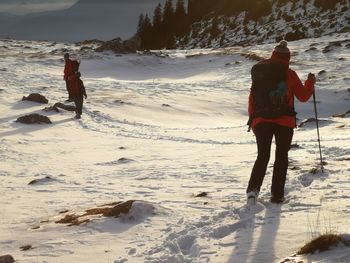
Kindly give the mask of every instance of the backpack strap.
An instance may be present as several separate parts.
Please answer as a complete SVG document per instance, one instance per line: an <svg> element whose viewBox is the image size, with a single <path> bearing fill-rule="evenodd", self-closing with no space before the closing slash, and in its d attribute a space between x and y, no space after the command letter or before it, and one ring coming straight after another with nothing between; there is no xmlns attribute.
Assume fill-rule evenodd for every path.
<svg viewBox="0 0 350 263"><path fill-rule="evenodd" d="M248 132L250 132L252 127L252 122L255 117L256 117L253 113L252 115L250 115L247 123L248 127L247 133Z"/></svg>

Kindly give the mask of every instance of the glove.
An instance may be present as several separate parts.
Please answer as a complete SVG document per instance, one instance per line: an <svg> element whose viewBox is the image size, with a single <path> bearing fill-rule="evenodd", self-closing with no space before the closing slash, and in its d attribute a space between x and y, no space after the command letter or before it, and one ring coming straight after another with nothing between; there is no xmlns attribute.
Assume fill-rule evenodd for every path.
<svg viewBox="0 0 350 263"><path fill-rule="evenodd" d="M311 83L309 84L313 84L311 85L314 86L316 82L316 78L314 74L313 73L309 73L308 76L307 81Z"/></svg>

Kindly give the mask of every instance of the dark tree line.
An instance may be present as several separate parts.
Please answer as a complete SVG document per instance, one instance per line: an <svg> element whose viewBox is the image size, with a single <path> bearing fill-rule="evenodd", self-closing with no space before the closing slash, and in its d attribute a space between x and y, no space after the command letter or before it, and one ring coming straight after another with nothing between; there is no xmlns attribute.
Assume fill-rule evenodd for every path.
<svg viewBox="0 0 350 263"><path fill-rule="evenodd" d="M183 36L190 30L190 25L195 22L200 20L209 15L214 17L219 15L234 16L246 10L246 19L252 19L257 20L259 17L267 15L271 12L272 4L269 0L257 0L253 1L249 0L188 0L186 11L184 0L177 0L175 7L173 5L173 0L166 0L163 8L160 3L155 7L152 19L147 15L141 14L139 18L138 28L137 32L141 40L141 48L146 49L157 49L166 48L170 49L175 47L175 38Z"/></svg>
<svg viewBox="0 0 350 263"><path fill-rule="evenodd" d="M212 37L219 36L219 31L217 21L217 16L235 16L245 11L245 21L253 20L257 21L261 17L269 15L272 11L272 6L276 1L280 6L290 2L294 4L300 0L224 0L187 0L187 9L186 11L184 0L178 0L174 9L173 0L166 0L164 7L159 4L155 7L152 20L148 15L140 15L138 26L138 34L141 40L141 47L144 49L157 49L166 48L170 49L175 47L175 41L176 37L182 37L189 31L192 24L205 18L213 18L211 33ZM342 3L349 0L315 0L315 5L324 9L333 9L337 3ZM310 0L304 0L305 5Z"/></svg>
<svg viewBox="0 0 350 263"><path fill-rule="evenodd" d="M166 0L163 8L160 3L154 9L152 21L148 15L141 14L139 18L138 27L137 32L141 40L141 48L146 49L158 49L165 48L170 49L175 47L175 38L183 36L189 28L189 22L188 15L186 11L184 0L178 0L174 8L172 0Z"/></svg>

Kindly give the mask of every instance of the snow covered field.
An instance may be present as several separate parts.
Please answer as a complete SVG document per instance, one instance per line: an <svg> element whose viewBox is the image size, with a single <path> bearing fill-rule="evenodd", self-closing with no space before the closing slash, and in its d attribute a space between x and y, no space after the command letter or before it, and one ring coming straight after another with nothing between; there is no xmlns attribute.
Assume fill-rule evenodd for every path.
<svg viewBox="0 0 350 263"><path fill-rule="evenodd" d="M286 186L288 203L281 205L269 204L271 173L270 165L261 193L261 199L255 211L245 211L245 190L256 155L256 147L253 133L247 133L247 101L250 85L250 68L256 61L249 59L252 54L268 58L274 45L211 50L165 51L147 55L123 55L82 53L77 46L58 43L0 40L0 194L0 255L10 254L19 262L31 263L44 262L99 262L103 263L142 262L280 262L291 256L290 260L309 262L350 262L350 247L340 246L330 251L306 257L292 255L308 241L320 233L331 232L349 235L350 191L350 126L349 113L342 118L331 115L345 113L350 110L350 39L348 34L291 42L290 47L294 52L291 66L304 81L309 72L316 72L318 80L316 94L323 156L327 163L323 175L319 169L319 154L315 122L307 123L295 131ZM40 93L49 100L49 106L67 98L63 79L63 47L78 56L81 61L81 71L88 95L81 120L75 120L72 112L62 111L58 113L42 111L47 105L20 100L31 93ZM66 214L77 213L109 203L136 199L129 214L117 218L91 217L89 222L76 226L54 223ZM35 112L48 116L53 124L29 125L14 122L18 117ZM299 120L315 117L312 99L309 103L296 104ZM23 251L21 246L32 245L31 249ZM194 197L203 192L208 194L203 197Z"/></svg>

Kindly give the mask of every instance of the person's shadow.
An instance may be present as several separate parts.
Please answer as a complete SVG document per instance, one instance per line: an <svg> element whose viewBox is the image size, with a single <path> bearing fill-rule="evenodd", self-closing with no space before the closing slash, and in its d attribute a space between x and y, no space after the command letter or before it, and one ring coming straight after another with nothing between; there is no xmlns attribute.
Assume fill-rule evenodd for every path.
<svg viewBox="0 0 350 263"><path fill-rule="evenodd" d="M258 240L256 244L256 250L255 248L256 253L252 256L251 262L274 262L278 259L276 258L275 243L277 234L280 223L281 206L277 205L271 204L271 206L266 209L265 217L262 223L260 235Z"/></svg>
<svg viewBox="0 0 350 263"><path fill-rule="evenodd" d="M254 235L255 227L254 227L256 219L255 216L252 219L247 222L244 228L239 229L236 233L236 238L237 243L235 244L235 248L227 263L243 263L247 262L248 259L252 248Z"/></svg>
<svg viewBox="0 0 350 263"><path fill-rule="evenodd" d="M236 234L236 238L237 244L232 254L227 263L249 263L272 262L276 261L275 241L280 222L281 206L272 204L266 208L264 216L255 215L246 225L245 227L238 230ZM264 217L262 219L258 217Z"/></svg>

